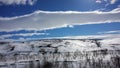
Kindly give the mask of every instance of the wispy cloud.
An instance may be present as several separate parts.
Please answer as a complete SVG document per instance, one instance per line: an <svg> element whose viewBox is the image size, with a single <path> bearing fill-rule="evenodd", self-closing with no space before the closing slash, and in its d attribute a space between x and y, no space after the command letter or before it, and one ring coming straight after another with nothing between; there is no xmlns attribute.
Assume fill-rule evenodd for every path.
<svg viewBox="0 0 120 68"><path fill-rule="evenodd" d="M105 8L106 6L107 8L107 6L115 4L118 0L104 0L104 2L106 2Z"/></svg>
<svg viewBox="0 0 120 68"><path fill-rule="evenodd" d="M86 12L70 11L53 11L55 12L49 11L37 11L33 13L27 15L12 17L8 18L10 17L0 17L0 31L20 30L22 29L29 30L40 30L49 29L58 28L71 26L73 27L75 25L91 24L109 23L108 22L110 23L113 22L120 22L120 10L112 10L114 11L106 12L92 11Z"/></svg>
<svg viewBox="0 0 120 68"><path fill-rule="evenodd" d="M110 4L116 4L114 3L118 0L110 0Z"/></svg>
<svg viewBox="0 0 120 68"><path fill-rule="evenodd" d="M14 5L12 4L20 5L20 4L24 5L29 4L29 5L33 5L37 0L0 0L0 4L3 5Z"/></svg>
<svg viewBox="0 0 120 68"><path fill-rule="evenodd" d="M53 38L57 39L61 38L62 39L107 39L120 38L120 34L102 34L100 35L89 35L77 36L71 36L59 37L53 37L50 39L55 39Z"/></svg>
<svg viewBox="0 0 120 68"><path fill-rule="evenodd" d="M49 35L49 33L20 33L18 34L10 34L0 35L1 40L2 39L14 36L20 36L24 37L37 35Z"/></svg>
<svg viewBox="0 0 120 68"><path fill-rule="evenodd" d="M100 0L96 0L96 3L102 3L102 1Z"/></svg>
<svg viewBox="0 0 120 68"><path fill-rule="evenodd" d="M120 30L116 30L114 31L110 31L98 32L98 34L110 34L119 33L120 35Z"/></svg>
<svg viewBox="0 0 120 68"><path fill-rule="evenodd" d="M117 39L120 39L120 34L102 34L102 35L87 35L86 37L84 34L83 36L64 36L64 37L47 37L47 38L40 38L38 37L38 38L32 38L30 37L30 38L19 38L19 39L0 39L0 41L26 41L26 40L38 40L38 39L103 39L104 41L101 41L105 43L104 41L106 41L106 40L111 40L112 41ZM119 42L119 40L116 41L116 42ZM115 43L114 41L113 43ZM106 43L107 43L107 42ZM112 42L111 42L112 43Z"/></svg>
<svg viewBox="0 0 120 68"><path fill-rule="evenodd" d="M36 39L34 40L39 39L107 39L120 38L120 34L104 34L100 35L90 35L76 36L71 36L57 37L53 37L41 38L26 38L26 40L31 40L32 39L32 40Z"/></svg>
<svg viewBox="0 0 120 68"><path fill-rule="evenodd" d="M101 3L106 2L108 4L114 4L118 1L116 0L96 0L96 3Z"/></svg>

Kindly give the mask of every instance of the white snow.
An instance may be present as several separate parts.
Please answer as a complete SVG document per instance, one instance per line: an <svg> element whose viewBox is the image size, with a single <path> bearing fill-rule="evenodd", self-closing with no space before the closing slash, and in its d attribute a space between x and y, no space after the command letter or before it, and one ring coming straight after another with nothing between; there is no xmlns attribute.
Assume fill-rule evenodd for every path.
<svg viewBox="0 0 120 68"><path fill-rule="evenodd" d="M118 51L116 50L120 50L119 38L112 38L114 39L109 39L95 40L88 40L90 39L83 40L77 40L79 39L71 40L58 40L52 39L35 41L21 42L13 42L2 44L0 44L0 55L5 54L5 57L1 59L2 56L0 56L0 64L1 66L7 64L5 63L9 64L20 63L22 62L33 61L39 60L42 64L43 63L46 61L52 62L57 61L61 61L59 62L66 61L73 61L71 62L77 61L77 64L78 62L80 66L82 64L84 66L89 67L89 64L86 65L86 63L88 59L91 60L91 63L95 61L95 62L99 62L101 58L101 60L106 63L109 61L111 61L111 57L120 56ZM16 52L19 52L20 54L16 56L15 55ZM101 44L99 48L97 43ZM13 46L14 48L11 51L11 49ZM76 68L80 68L79 66ZM62 67L57 67L60 68Z"/></svg>
<svg viewBox="0 0 120 68"><path fill-rule="evenodd" d="M15 46L14 51L31 51L31 46L26 43L11 43L11 46Z"/></svg>
<svg viewBox="0 0 120 68"><path fill-rule="evenodd" d="M108 39L105 39L100 42L103 44L120 44L120 38L112 38Z"/></svg>
<svg viewBox="0 0 120 68"><path fill-rule="evenodd" d="M103 49L114 50L114 48L119 49L120 49L120 41L119 43L120 38L115 38L111 39L107 39L99 40L97 42L100 42L100 46L102 47L97 47L97 45L95 40L76 40L78 39L74 40L61 40L63 39L59 40L54 40L56 39L48 40L50 39L46 40L33 41L27 42L22 43L24 42L11 42L8 44L9 43L5 44L0 44L0 53L6 53L8 52L9 53L13 51L10 51L11 47L16 47L12 50L15 52L16 51L22 51L20 52L25 51L23 52L28 51L36 52L36 53L42 50L46 51L49 52L47 51L55 52L56 49L58 53L59 52L69 52L84 51L98 50Z"/></svg>

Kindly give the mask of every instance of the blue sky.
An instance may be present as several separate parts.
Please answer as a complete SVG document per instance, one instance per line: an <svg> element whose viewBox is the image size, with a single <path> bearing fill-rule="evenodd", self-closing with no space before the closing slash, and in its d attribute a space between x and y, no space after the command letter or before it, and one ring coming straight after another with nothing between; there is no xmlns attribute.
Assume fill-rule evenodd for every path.
<svg viewBox="0 0 120 68"><path fill-rule="evenodd" d="M120 35L120 0L0 0L0 40L23 40L30 39L30 40L34 39L49 38L75 36L80 36L99 35Z"/></svg>
<svg viewBox="0 0 120 68"><path fill-rule="evenodd" d="M10 4L4 5L4 4L0 6L0 11L1 9L0 14L0 16L4 16L7 17L22 15L31 13L37 10L50 11L70 11L68 10L75 11L91 11L98 10L109 11L118 7L119 4L120 6L120 2L119 0L115 0L117 1L113 4L110 4L110 1L112 0L106 0L108 1L100 0L103 2L101 3L96 3L96 0L49 0L51 1L47 0L36 0L38 1L34 0L36 1L33 5L25 4L27 5L19 4L15 4L15 3L8 5ZM0 0L1 1L3 0Z"/></svg>

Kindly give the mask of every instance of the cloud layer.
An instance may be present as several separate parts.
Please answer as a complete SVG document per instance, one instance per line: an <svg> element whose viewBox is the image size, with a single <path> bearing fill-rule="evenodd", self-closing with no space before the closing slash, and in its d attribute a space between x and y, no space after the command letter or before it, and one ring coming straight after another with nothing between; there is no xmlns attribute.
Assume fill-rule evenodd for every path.
<svg viewBox="0 0 120 68"><path fill-rule="evenodd" d="M115 4L117 0L96 0L96 3L100 3L105 2L109 4Z"/></svg>
<svg viewBox="0 0 120 68"><path fill-rule="evenodd" d="M0 39L0 41L19 41L32 40L45 39L100 39L109 40L120 39L120 34L103 34L101 35L89 35L85 36L87 35L79 36L71 36L57 37L52 37L42 38L36 37L38 38L22 38L22 37L18 39ZM120 42L118 41L120 40L116 41L116 42ZM1 36L1 38L2 38L2 37Z"/></svg>
<svg viewBox="0 0 120 68"><path fill-rule="evenodd" d="M115 33L120 34L120 30L116 30L114 31L108 31L102 32L98 32L98 34L117 34Z"/></svg>
<svg viewBox="0 0 120 68"><path fill-rule="evenodd" d="M32 5L38 0L0 0L0 4L5 5L10 5L14 4L19 5L19 4L26 5L27 4Z"/></svg>
<svg viewBox="0 0 120 68"><path fill-rule="evenodd" d="M50 39L55 39L53 38L58 39L107 39L120 38L120 34L102 34L100 35L89 35L77 36L71 36L59 37L53 37Z"/></svg>
<svg viewBox="0 0 120 68"><path fill-rule="evenodd" d="M37 35L49 35L49 33L20 33L18 34L11 34L1 35L1 38L3 38L15 36L24 36L24 37Z"/></svg>
<svg viewBox="0 0 120 68"><path fill-rule="evenodd" d="M49 29L58 28L71 26L76 25L91 24L107 23L110 22L108 23L113 22L120 22L120 10L115 10L108 12L104 12L94 11L86 12L70 11L53 11L55 12L49 11L37 11L33 13L27 15L12 17L8 18L10 17L0 17L0 31L11 31L24 29L27 30L40 30Z"/></svg>

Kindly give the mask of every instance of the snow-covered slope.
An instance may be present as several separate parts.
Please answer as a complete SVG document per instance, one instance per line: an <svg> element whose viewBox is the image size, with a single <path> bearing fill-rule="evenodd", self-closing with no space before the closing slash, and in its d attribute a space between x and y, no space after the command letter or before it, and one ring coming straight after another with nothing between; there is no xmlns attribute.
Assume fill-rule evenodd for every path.
<svg viewBox="0 0 120 68"><path fill-rule="evenodd" d="M111 39L76 39L46 39L34 41L18 42L0 42L0 66L6 66L6 68L7 68L7 65L15 64L17 63L18 68L21 68L21 67L18 66L20 63L28 61L36 61L41 62L37 65L41 66L43 66L47 63L52 64L52 66L55 68L61 68L62 65L63 67L64 68L97 68L97 66L92 64L98 64L99 66L103 66L103 68L106 68L107 65L108 67L107 68L119 68L120 52L120 45L119 38L115 38ZM64 67L64 63L68 63L67 65L71 67ZM85 66L89 66L90 67L85 67ZM22 68L26 68L27 67L22 67ZM54 66L59 65L56 67ZM73 66L73 67L71 66L72 64ZM57 61L58 63L55 62ZM45 67L40 67L43 68ZM69 63L70 61L70 65Z"/></svg>
<svg viewBox="0 0 120 68"><path fill-rule="evenodd" d="M53 40L47 39L35 41L20 42L16 42L4 43L0 44L0 53L3 54L19 52L29 52L27 53L33 52L37 53L44 52L70 52L83 51L87 51L96 50L105 49L112 50L116 49L120 50L120 45L119 41L120 39L119 38L115 39L110 40L112 39L97 40L93 39L89 40L85 39L87 40L80 40L76 39L75 41L75 39L67 40L63 39L65 40L59 39L51 39Z"/></svg>

